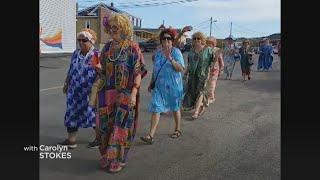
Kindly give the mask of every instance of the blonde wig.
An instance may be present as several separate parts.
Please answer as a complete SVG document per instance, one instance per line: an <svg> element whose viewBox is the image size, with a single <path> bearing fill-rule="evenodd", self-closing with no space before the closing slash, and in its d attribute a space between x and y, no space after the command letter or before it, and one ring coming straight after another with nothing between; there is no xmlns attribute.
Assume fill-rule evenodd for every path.
<svg viewBox="0 0 320 180"><path fill-rule="evenodd" d="M195 32L192 36L192 45L194 46L195 41L193 39L196 37L201 39L201 43L202 45L206 45L206 37L203 33L198 31L199 32Z"/></svg>
<svg viewBox="0 0 320 180"><path fill-rule="evenodd" d="M103 20L103 24L107 33L109 34L110 31L109 31L111 27L110 24L116 25L121 31L121 35L123 39L131 39L133 35L133 31L132 24L128 17L126 15L115 13L113 13L109 16L105 16Z"/></svg>

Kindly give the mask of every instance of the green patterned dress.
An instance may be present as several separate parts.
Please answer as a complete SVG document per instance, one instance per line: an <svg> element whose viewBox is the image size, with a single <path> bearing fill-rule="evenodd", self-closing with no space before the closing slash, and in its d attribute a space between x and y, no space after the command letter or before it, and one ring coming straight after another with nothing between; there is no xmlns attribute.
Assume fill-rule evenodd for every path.
<svg viewBox="0 0 320 180"><path fill-rule="evenodd" d="M203 102L204 106L208 106L209 86L209 75L211 66L213 63L214 56L214 52L212 48L208 47L206 47L197 53L194 50L189 52L188 57L188 65L184 79L186 80L185 85L185 94L183 102L183 105L184 109L188 110L193 109L200 95L204 95Z"/></svg>

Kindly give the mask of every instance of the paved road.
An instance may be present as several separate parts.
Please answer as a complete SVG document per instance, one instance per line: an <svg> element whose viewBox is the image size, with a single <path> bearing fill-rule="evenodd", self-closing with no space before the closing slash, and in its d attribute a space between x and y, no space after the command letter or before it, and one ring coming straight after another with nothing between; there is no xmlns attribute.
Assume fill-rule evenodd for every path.
<svg viewBox="0 0 320 180"><path fill-rule="evenodd" d="M147 106L151 96L147 91L147 84L150 79L150 74L143 80L141 94L142 103L140 113L139 125L133 147L130 152L127 167L121 172L117 174L109 174L99 168L98 162L99 154L97 149L89 149L85 147L89 141L93 140L93 129L81 129L78 138L78 148L71 151L73 157L69 160L40 160L40 180L68 180L72 179L81 180L129 179L146 180L152 179L167 180L192 180L196 179L233 180L275 180L280 179L280 62L276 56L273 66L273 70L269 72L253 72L253 80L242 83L239 63L235 66L234 81L219 80L216 91L216 102L208 108L205 114L198 121L190 121L187 114L183 114L182 125L183 135L178 139L172 139L167 136L173 132L173 117L169 115L162 115L153 145L144 145L138 138L146 133L150 125L150 115L147 111ZM63 120L65 109L65 97L62 93L61 87L69 64L69 57L60 57L56 58L40 58L40 144L53 145L66 137L66 130L63 124ZM145 55L148 70L152 70L150 53Z"/></svg>

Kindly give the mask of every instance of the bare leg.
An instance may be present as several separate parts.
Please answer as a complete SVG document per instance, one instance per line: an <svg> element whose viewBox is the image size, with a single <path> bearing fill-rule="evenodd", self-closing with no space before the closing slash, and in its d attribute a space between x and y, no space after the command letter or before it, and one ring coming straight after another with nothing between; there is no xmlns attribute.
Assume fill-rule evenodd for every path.
<svg viewBox="0 0 320 180"><path fill-rule="evenodd" d="M212 104L215 100L215 92L217 80L217 77L214 76L213 78L214 78L211 83L211 102Z"/></svg>
<svg viewBox="0 0 320 180"><path fill-rule="evenodd" d="M174 112L173 112L175 124L175 130L179 130L180 132L180 128L181 116L181 111L179 110Z"/></svg>
<svg viewBox="0 0 320 180"><path fill-rule="evenodd" d="M195 111L194 115L192 117L196 119L197 117L198 119L199 112L202 105L203 107L203 102L202 104L203 99L203 95L199 95L201 96L199 97L197 103L196 101Z"/></svg>
<svg viewBox="0 0 320 180"><path fill-rule="evenodd" d="M154 136L157 126L159 122L160 117L160 113L152 113L151 120L150 135L151 137L155 137Z"/></svg>
<svg viewBox="0 0 320 180"><path fill-rule="evenodd" d="M75 142L76 140L76 138L77 132L71 132L73 133L68 133L68 140L71 142Z"/></svg>

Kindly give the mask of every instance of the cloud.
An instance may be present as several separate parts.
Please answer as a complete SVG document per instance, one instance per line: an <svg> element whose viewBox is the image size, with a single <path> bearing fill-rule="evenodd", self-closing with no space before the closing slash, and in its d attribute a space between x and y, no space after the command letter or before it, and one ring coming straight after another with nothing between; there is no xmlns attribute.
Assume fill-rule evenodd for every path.
<svg viewBox="0 0 320 180"><path fill-rule="evenodd" d="M188 3L184 6L192 7L192 14L194 14L193 19L206 19L211 16L220 21L231 21L246 22L269 21L280 20L281 16L280 9L280 0L201 0L192 3Z"/></svg>

